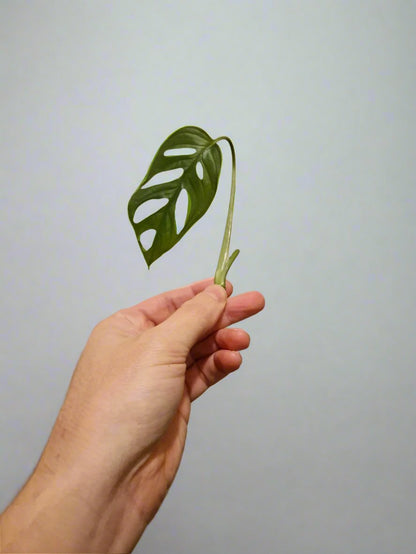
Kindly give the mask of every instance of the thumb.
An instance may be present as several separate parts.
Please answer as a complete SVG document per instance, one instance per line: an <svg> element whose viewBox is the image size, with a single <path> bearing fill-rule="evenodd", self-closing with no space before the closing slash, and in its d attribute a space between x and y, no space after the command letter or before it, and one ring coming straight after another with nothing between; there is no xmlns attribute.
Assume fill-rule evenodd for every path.
<svg viewBox="0 0 416 554"><path fill-rule="evenodd" d="M216 324L220 318L225 308L227 298L227 294L223 287L219 285L211 285L191 299L182 304L170 317L158 326L159 330L169 344L176 345L174 347L183 346L187 352L200 340L212 332Z"/></svg>

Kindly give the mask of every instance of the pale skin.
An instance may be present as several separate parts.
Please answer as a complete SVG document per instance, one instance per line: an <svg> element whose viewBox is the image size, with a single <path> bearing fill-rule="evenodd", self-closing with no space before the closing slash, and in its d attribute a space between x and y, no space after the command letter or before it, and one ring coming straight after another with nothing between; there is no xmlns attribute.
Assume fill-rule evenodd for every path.
<svg viewBox="0 0 416 554"><path fill-rule="evenodd" d="M154 297L128 309L123 309L99 323L93 331L76 367L64 402L42 455L33 473L21 491L0 517L0 552L50 553L54 552L81 553L93 552L118 554L131 552L162 503L176 474L184 448L192 402L212 386L240 366L242 359L239 351L248 347L250 339L246 331L228 327L255 314L264 307L264 297L256 291L231 297L232 287L228 282L226 290L205 280Z"/></svg>

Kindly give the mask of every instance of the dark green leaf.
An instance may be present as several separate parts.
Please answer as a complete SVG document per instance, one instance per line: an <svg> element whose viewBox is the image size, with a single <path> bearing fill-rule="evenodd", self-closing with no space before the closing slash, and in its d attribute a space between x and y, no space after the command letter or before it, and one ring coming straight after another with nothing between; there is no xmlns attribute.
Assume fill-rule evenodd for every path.
<svg viewBox="0 0 416 554"><path fill-rule="evenodd" d="M131 198L128 205L128 214L142 252L149 267L157 259L176 244L182 237L205 213L209 207L216 193L221 167L222 158L220 148L208 134L200 128L192 126L186 126L176 131L165 140L158 150L143 180ZM182 190L186 191L188 198L188 206L185 222L182 228L178 230L177 221L175 215L178 199ZM165 204L154 212L137 221L136 210L146 202L165 199ZM146 248L144 244L143 234L151 230L155 231L154 239L150 247ZM182 169L182 174L173 178L167 174L157 175L163 172ZM155 185L150 182L156 175L164 182Z"/></svg>

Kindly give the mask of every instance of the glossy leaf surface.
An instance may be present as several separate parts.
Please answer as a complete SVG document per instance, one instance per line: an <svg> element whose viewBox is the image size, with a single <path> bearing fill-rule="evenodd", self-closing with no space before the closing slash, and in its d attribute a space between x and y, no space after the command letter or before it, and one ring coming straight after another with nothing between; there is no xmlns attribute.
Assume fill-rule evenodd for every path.
<svg viewBox="0 0 416 554"><path fill-rule="evenodd" d="M143 180L130 199L128 206L128 214L140 247L149 268L152 263L175 245L182 237L207 211L216 193L222 162L221 150L214 140L202 129L192 126L186 126L176 131L165 140L158 150ZM184 189L188 195L187 211L185 221L181 223L178 231L176 212L178 199ZM136 215L138 208L147 202L164 199L164 205L149 215L138 219ZM147 231L154 231L154 239L150 246L145 247L141 238ZM157 179L159 184L152 184Z"/></svg>

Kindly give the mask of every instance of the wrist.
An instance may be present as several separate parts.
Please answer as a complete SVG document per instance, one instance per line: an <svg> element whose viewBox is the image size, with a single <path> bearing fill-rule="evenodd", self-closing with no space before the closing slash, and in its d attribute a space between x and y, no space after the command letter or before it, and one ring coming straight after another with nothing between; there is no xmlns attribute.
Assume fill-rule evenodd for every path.
<svg viewBox="0 0 416 554"><path fill-rule="evenodd" d="M129 506L129 501L121 486L114 488L112 492L103 488L102 481L99 477L80 471L64 474L49 475L40 465L18 495L1 516L0 522L1 528L1 552L5 553L100 552L126 552L133 548L136 543L126 546L126 536L123 530L127 510ZM140 536L145 527L136 518L135 525L136 536Z"/></svg>

